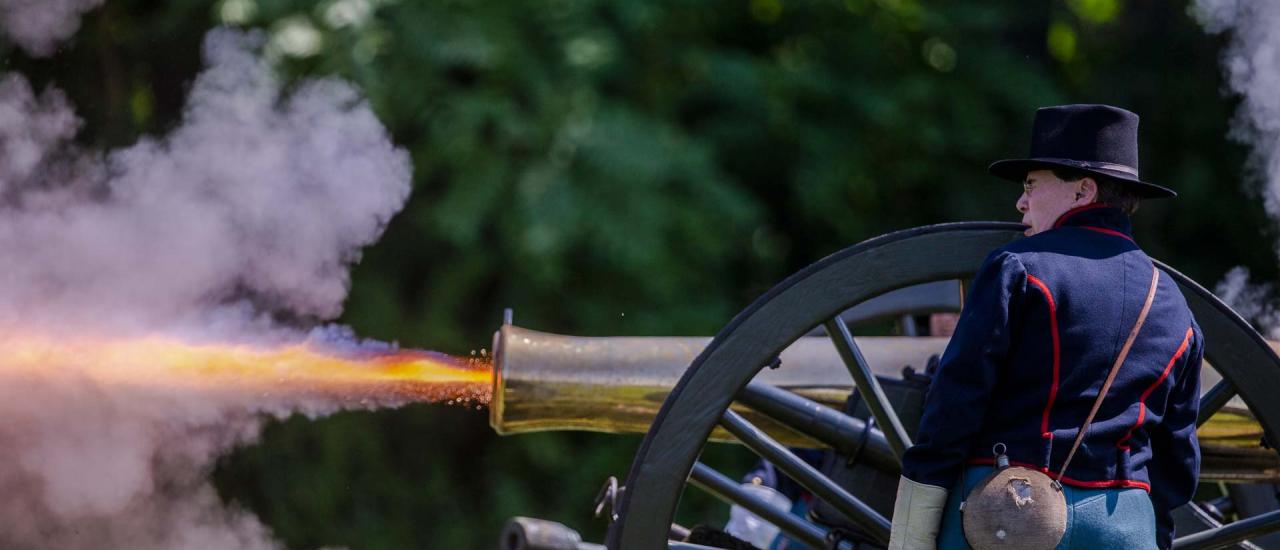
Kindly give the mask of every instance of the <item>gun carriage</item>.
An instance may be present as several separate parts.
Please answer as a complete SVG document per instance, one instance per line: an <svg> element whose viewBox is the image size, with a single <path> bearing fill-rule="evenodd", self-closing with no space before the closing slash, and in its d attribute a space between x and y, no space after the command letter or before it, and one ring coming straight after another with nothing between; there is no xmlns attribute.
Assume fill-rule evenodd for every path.
<svg viewBox="0 0 1280 550"><path fill-rule="evenodd" d="M774 523L789 537L813 548L881 546L887 543L893 494L874 478L896 480L902 452L909 446L923 393L899 382L921 376L930 357L945 348L945 337L853 337L850 326L866 320L960 310L961 282L970 278L990 251L1020 236L1024 227L1012 223L968 222L922 227L884 235L839 251L788 277L741 312L711 340L691 338L576 338L537 333L505 323L495 336L495 382L490 424L501 434L562 428L645 433L624 485L604 488L601 505L611 521L605 544L610 549L701 548L682 541L673 521L683 488L689 483ZM1202 486L1225 484L1225 492L1213 499L1194 501L1177 512L1177 549L1255 548L1280 527L1275 483L1280 482L1280 457L1270 444L1280 439L1280 356L1243 318L1194 281L1158 262L1158 267L1177 282L1204 333L1206 344L1199 426L1203 455ZM806 518L777 512L739 487L736 481L698 461L705 445L712 440L738 441L813 494L824 512ZM597 548L559 524L519 517L509 523L501 541L505 549ZM801 460L789 447L824 447L870 476L836 477ZM860 406L841 408L852 389Z"/></svg>

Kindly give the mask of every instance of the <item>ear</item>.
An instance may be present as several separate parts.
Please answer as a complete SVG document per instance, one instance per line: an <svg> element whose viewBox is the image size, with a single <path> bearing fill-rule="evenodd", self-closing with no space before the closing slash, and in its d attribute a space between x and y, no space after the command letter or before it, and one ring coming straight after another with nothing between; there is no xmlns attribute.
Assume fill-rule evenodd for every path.
<svg viewBox="0 0 1280 550"><path fill-rule="evenodd" d="M1096 201L1098 197L1098 186L1095 180L1091 177L1085 177L1077 182L1077 190L1075 196L1074 206L1080 206L1090 204Z"/></svg>

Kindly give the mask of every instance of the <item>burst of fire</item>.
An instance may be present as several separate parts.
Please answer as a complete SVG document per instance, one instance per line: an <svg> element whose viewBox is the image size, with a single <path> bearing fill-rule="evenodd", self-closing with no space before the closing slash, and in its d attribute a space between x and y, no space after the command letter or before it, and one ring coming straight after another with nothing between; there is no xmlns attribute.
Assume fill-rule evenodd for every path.
<svg viewBox="0 0 1280 550"><path fill-rule="evenodd" d="M48 380L65 378L146 391L192 391L291 400L320 397L350 405L390 405L422 401L487 405L491 391L491 369L487 360L465 359L434 352L388 347L348 346L311 339L279 344L249 344L193 342L167 336L147 336L134 338L19 336L12 333L0 338L0 378Z"/></svg>

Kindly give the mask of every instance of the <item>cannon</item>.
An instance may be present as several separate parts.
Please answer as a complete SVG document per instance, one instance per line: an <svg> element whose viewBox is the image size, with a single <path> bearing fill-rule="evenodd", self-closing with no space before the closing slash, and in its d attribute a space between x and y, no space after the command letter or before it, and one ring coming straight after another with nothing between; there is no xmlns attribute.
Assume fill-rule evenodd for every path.
<svg viewBox="0 0 1280 550"><path fill-rule="evenodd" d="M540 333L511 325L509 317L495 336L491 425L501 435L554 428L646 433L624 483L602 494L611 521L604 544L609 549L693 548L672 524L682 491L688 483L773 522L789 537L813 548L852 547L852 542L883 546L890 528L882 487L843 482L799 459L795 447L828 448L851 464L895 477L901 454L909 445L920 400L892 386L897 381L923 376L929 359L945 347L946 338L912 336L855 338L850 327L862 321L961 309L964 285L990 251L1022 235L1022 225L996 222L965 222L914 228L878 237L837 252L786 278L733 318L714 338L578 338ZM1229 307L1193 281L1158 261L1156 265L1179 285L1207 340L1199 428L1203 454L1202 483L1228 489L1211 500L1193 502L1177 511L1178 549L1254 548L1280 529L1280 513L1274 484L1280 481L1280 457L1272 444L1280 433L1280 360L1274 347ZM727 476L698 461L708 441L735 441L768 461L815 496L828 509L824 517L801 517L773 511ZM860 414L841 406L851 390L860 402Z"/></svg>

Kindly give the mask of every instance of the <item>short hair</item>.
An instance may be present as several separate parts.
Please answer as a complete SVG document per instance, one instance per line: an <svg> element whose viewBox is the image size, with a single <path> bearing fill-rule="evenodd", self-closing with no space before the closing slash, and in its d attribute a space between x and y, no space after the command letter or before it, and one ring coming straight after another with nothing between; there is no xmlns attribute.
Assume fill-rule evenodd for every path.
<svg viewBox="0 0 1280 550"><path fill-rule="evenodd" d="M1093 178L1099 188L1096 201L1119 209L1128 215L1134 214L1140 206L1141 198L1127 187L1111 178L1092 173L1070 168L1057 167L1050 170L1056 177L1067 182L1075 182L1087 177Z"/></svg>

